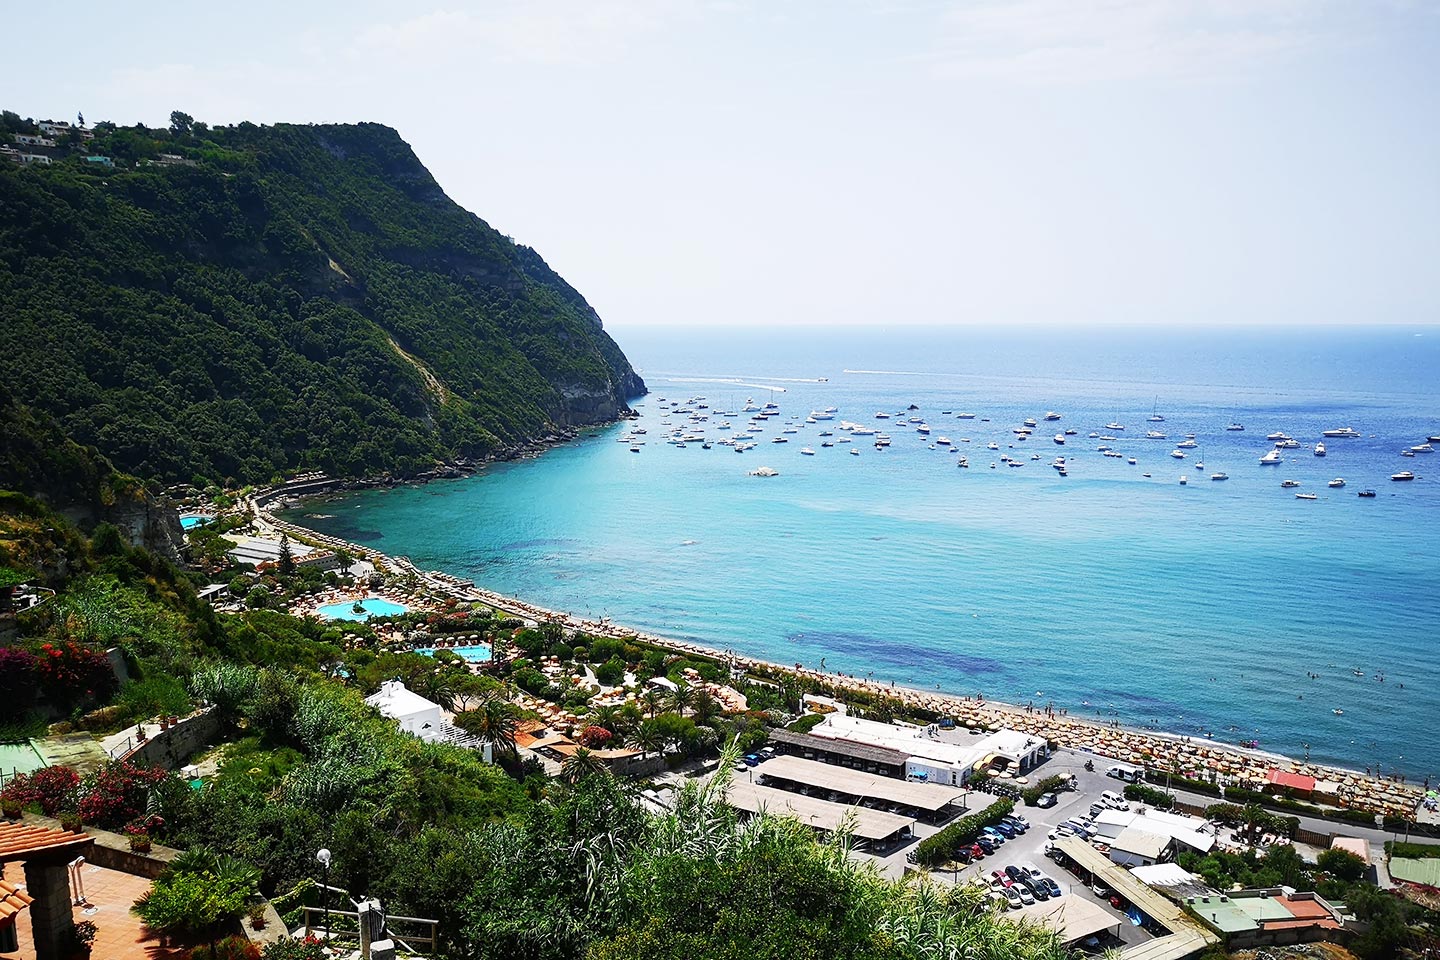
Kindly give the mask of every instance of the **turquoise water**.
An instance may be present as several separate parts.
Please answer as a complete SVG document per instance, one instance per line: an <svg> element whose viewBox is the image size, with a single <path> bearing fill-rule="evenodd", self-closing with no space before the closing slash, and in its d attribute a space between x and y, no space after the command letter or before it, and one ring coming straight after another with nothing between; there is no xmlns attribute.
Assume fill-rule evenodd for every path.
<svg viewBox="0 0 1440 960"><path fill-rule="evenodd" d="M214 518L207 515L182 515L180 518L182 529L187 531L210 522Z"/></svg>
<svg viewBox="0 0 1440 960"><path fill-rule="evenodd" d="M367 620L372 617L381 617L402 614L409 610L406 606L382 598L370 597L359 602L365 613L357 613L353 608L353 602L340 602L319 606L316 612L326 619L356 621Z"/></svg>
<svg viewBox="0 0 1440 960"><path fill-rule="evenodd" d="M325 505L333 519L294 519L541 604L777 660L1012 701L1034 703L1231 741L1254 738L1268 748L1335 763L1440 773L1440 746L1427 732L1439 713L1440 473L1432 453L1403 459L1398 451L1440 431L1440 330L1240 330L1204 334L1130 330L988 332L898 328L889 330L637 331L619 339L653 391L636 404L647 443L631 454L625 424L596 431L584 440L465 480L351 496ZM751 451L666 445L658 400L706 396L711 409L772 400L783 409ZM887 430L894 443L883 453L856 436L859 457L819 444L844 419ZM874 416L913 404L932 427L930 439ZM1301 441L1278 468L1257 463L1275 429ZM1322 430L1348 425L1364 436L1327 441L1327 458L1310 453ZM1017 442L1012 428L1051 409L1064 415ZM1139 462L1103 457L1090 431L1121 437L1110 444ZM968 471L930 442L944 434L971 460ZM1183 462L1167 456L1186 432L1198 441ZM837 406L837 420L804 425L808 411ZM768 442L789 419L798 423L784 446ZM1067 478L1047 466L1059 454L1071 460ZM1060 448L1050 438L1063 427L1079 431ZM1387 479L1402 468L1421 476L1410 484ZM761 464L781 471L771 479L746 475ZM1137 438L1152 426L1168 434L1164 442ZM705 436L723 438L712 415Z"/></svg>
<svg viewBox="0 0 1440 960"><path fill-rule="evenodd" d="M492 657L491 648L487 645L468 645L444 648L456 654L466 661L472 663L479 663L488 662ZM422 655L433 656L437 648L416 647L414 652Z"/></svg>

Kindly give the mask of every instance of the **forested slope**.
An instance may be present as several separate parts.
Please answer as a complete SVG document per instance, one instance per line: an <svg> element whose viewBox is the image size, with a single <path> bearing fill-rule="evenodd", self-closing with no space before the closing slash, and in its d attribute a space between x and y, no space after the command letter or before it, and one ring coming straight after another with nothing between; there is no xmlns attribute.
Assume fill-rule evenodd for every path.
<svg viewBox="0 0 1440 960"><path fill-rule="evenodd" d="M184 123L169 131L96 125L94 140L57 144L49 166L0 164L0 308L6 344L0 355L0 377L20 401L50 414L81 445L96 447L122 471L161 480L261 481L289 469L319 467L339 475L423 470L442 460L487 455L565 427L614 419L644 387L585 300L528 248L516 244L449 199L394 130L379 125L206 127ZM24 125L10 112L1 126Z"/></svg>

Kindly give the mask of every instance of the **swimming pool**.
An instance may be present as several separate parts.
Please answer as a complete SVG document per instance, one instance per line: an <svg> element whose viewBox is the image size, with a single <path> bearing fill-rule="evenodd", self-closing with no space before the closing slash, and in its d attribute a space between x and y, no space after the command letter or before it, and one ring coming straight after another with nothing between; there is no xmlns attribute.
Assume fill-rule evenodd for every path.
<svg viewBox="0 0 1440 960"><path fill-rule="evenodd" d="M404 605L378 597L369 597L359 602L364 612L356 612L352 601L338 602L319 606L316 612L323 618L333 620L364 621L374 617L391 616L406 613L409 608Z"/></svg>
<svg viewBox="0 0 1440 960"><path fill-rule="evenodd" d="M474 663L488 662L492 656L490 645L478 644L443 648L458 655L467 662ZM417 647L412 652L428 656L433 656L437 648Z"/></svg>
<svg viewBox="0 0 1440 960"><path fill-rule="evenodd" d="M16 773L30 773L49 765L34 745L33 740L0 742L0 771L8 775Z"/></svg>
<svg viewBox="0 0 1440 960"><path fill-rule="evenodd" d="M207 515L191 514L193 515L181 515L180 522L183 530L188 531L194 528L206 524L215 518Z"/></svg>

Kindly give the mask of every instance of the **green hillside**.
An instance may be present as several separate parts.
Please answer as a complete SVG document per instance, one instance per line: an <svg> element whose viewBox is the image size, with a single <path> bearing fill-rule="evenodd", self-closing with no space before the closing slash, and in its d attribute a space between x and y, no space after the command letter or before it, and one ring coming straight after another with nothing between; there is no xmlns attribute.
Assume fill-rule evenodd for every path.
<svg viewBox="0 0 1440 960"><path fill-rule="evenodd" d="M455 458L491 455L562 428L614 419L644 386L585 300L527 247L519 246L450 200L394 130L379 125L206 127L181 121L171 131L98 124L87 143L72 132L47 149L50 165L0 163L0 309L7 343L0 355L0 378L20 402L48 412L79 445L95 447L123 472L161 480L262 481L286 470L317 467L338 475L418 471ZM7 142L30 125L6 111L0 137Z"/></svg>

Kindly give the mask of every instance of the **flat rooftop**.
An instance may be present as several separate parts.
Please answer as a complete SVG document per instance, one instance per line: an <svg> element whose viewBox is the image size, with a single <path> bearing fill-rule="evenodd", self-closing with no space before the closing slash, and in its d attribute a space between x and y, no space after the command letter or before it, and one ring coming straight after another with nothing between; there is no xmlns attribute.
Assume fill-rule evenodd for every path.
<svg viewBox="0 0 1440 960"><path fill-rule="evenodd" d="M894 750L848 740L797 733L782 728L770 731L769 742L801 750L808 750L846 756L858 761L903 768L911 755Z"/></svg>
<svg viewBox="0 0 1440 960"><path fill-rule="evenodd" d="M854 837L867 840L883 840L914 824L914 819L869 809L845 805L736 779L729 785L725 802L735 809L751 813L767 812L779 816L792 816L811 827L832 832L838 829L846 818L853 815Z"/></svg>
<svg viewBox="0 0 1440 960"><path fill-rule="evenodd" d="M778 755L754 769L757 774L813 786L860 798L875 798L930 812L936 812L964 797L967 791L955 787L896 779L787 755Z"/></svg>
<svg viewBox="0 0 1440 960"><path fill-rule="evenodd" d="M1007 913L1007 917L1013 917L1050 928L1057 932L1063 944L1069 945L1107 930L1114 929L1130 921L1112 914L1097 904L1080 896L1067 896L1023 907L1016 913Z"/></svg>

